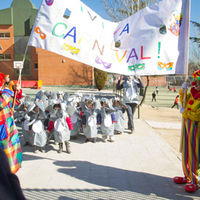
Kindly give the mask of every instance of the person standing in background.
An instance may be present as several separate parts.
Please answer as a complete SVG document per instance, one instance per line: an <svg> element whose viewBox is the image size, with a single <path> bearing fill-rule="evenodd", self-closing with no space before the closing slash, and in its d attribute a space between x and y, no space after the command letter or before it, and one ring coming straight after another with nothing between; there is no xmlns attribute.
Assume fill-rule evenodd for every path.
<svg viewBox="0 0 200 200"><path fill-rule="evenodd" d="M174 108L176 105L178 110L179 108L179 103L178 105L179 99L179 95L177 95L174 101L174 103L172 107L170 108Z"/></svg>
<svg viewBox="0 0 200 200"><path fill-rule="evenodd" d="M156 92L157 96L159 92L159 89L157 85L156 87Z"/></svg>
<svg viewBox="0 0 200 200"><path fill-rule="evenodd" d="M156 103L156 95L155 91L153 91L152 96L152 102L155 101Z"/></svg>
<svg viewBox="0 0 200 200"><path fill-rule="evenodd" d="M119 88L124 88L123 103L125 103L127 108L128 122L128 129L131 130L131 134L133 134L135 130L134 123L133 118L134 120L134 114L136 110L137 106L140 102L139 95L139 88L144 88L143 84L140 78L136 76L124 76L122 80L120 81Z"/></svg>

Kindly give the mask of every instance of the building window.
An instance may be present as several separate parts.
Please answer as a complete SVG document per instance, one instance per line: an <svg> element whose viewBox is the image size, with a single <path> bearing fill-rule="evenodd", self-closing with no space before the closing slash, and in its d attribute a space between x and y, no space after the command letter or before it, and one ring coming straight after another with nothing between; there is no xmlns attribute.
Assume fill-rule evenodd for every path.
<svg viewBox="0 0 200 200"><path fill-rule="evenodd" d="M38 70L38 63L35 63L34 66L34 70Z"/></svg>
<svg viewBox="0 0 200 200"><path fill-rule="evenodd" d="M10 33L9 32L5 32L5 33L0 32L0 36L1 40L3 38L10 38Z"/></svg>
<svg viewBox="0 0 200 200"><path fill-rule="evenodd" d="M0 54L0 61L5 60L11 60L11 54Z"/></svg>
<svg viewBox="0 0 200 200"><path fill-rule="evenodd" d="M3 46L0 46L0 50L3 50L2 47Z"/></svg>
<svg viewBox="0 0 200 200"><path fill-rule="evenodd" d="M11 54L4 54L5 58L5 60L10 60L11 58Z"/></svg>

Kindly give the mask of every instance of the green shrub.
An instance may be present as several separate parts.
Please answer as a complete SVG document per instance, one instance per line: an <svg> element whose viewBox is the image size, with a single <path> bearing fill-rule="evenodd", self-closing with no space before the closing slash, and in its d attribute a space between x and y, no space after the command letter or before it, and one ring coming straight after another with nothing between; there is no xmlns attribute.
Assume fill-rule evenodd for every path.
<svg viewBox="0 0 200 200"><path fill-rule="evenodd" d="M95 84L97 88L99 91L103 89L104 89L107 79L107 72L100 70L95 68L94 70L94 74Z"/></svg>

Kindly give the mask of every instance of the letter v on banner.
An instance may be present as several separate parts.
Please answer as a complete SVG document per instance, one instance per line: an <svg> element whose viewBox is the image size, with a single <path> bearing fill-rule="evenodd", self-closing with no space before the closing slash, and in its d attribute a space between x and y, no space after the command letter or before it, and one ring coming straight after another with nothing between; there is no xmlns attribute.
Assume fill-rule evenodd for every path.
<svg viewBox="0 0 200 200"><path fill-rule="evenodd" d="M122 57L121 58L120 60L119 56L118 51L115 51L117 59L119 63L123 60L127 52L127 51L126 49Z"/></svg>
<svg viewBox="0 0 200 200"><path fill-rule="evenodd" d="M98 17L96 16L92 17L90 12L88 11L87 11L89 15L91 20L93 21Z"/></svg>

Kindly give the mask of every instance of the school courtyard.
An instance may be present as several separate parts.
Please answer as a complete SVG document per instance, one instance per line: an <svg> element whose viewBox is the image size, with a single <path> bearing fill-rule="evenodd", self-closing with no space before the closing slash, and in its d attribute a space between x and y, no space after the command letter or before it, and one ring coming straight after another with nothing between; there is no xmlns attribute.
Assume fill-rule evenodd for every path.
<svg viewBox="0 0 200 200"><path fill-rule="evenodd" d="M177 109L171 109L176 94L172 92L168 92L166 88L160 88L157 98L157 102L151 102L151 94L154 88L149 87L144 105L135 113L135 122L136 130L134 134L130 134L127 130L121 135L116 135L114 143L107 142L103 144L100 134L97 143L84 143L85 139L81 134L77 140L71 140L71 154L64 153L57 154L58 146L51 142L47 149L47 153L33 153L33 147L29 146L23 147L23 154L24 158L22 167L17 174L18 176L26 198L32 200L117 200L164 200L168 199L187 200L200 200L200 190L192 194L184 192L184 185L177 185L173 183L173 176L182 176L181 156L178 151L180 135L180 127L181 117ZM105 90L100 93L95 90L58 87L44 88L44 90L62 91L91 93L98 95L113 96L112 91ZM39 90L27 89L23 89L23 92L32 97ZM138 120L138 113L140 118Z"/></svg>

